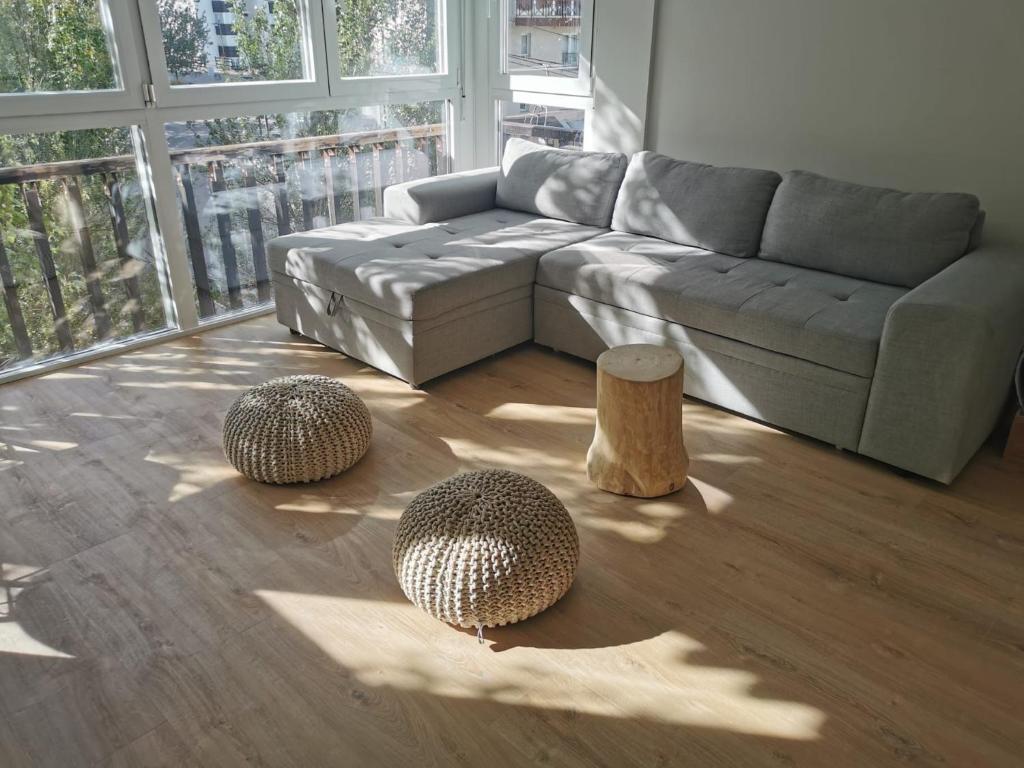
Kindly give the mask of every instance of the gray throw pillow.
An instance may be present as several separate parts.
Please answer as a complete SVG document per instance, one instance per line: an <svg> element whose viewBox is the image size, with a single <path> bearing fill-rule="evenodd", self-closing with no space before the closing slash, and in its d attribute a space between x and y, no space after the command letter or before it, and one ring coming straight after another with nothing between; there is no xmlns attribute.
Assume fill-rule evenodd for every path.
<svg viewBox="0 0 1024 768"><path fill-rule="evenodd" d="M613 206L627 166L627 156L617 153L587 152L546 147L513 137L506 144L497 185L496 206L597 227L609 227Z"/></svg>
<svg viewBox="0 0 1024 768"><path fill-rule="evenodd" d="M676 243L705 249L737 257L747 258L756 256L767 212L782 176L772 171L714 166L678 160L646 150L635 155L630 162L614 210L612 229L655 237Z"/></svg>
<svg viewBox="0 0 1024 768"><path fill-rule="evenodd" d="M914 288L958 259L966 252L979 215L979 201L974 195L961 193L909 193L840 181L804 171L786 172L770 209L761 244L761 258L877 282Z"/></svg>

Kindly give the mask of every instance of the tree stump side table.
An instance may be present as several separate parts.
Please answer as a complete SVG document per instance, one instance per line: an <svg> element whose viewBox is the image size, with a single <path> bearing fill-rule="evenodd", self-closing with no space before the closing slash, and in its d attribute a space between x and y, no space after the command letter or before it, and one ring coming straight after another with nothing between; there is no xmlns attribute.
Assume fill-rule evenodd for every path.
<svg viewBox="0 0 1024 768"><path fill-rule="evenodd" d="M622 495L649 498L665 495L679 490L686 483L689 461L684 444L682 426L682 405L684 370L682 357L674 350L649 344L617 346L602 353L597 360L597 423L587 462L588 478L603 490Z"/></svg>

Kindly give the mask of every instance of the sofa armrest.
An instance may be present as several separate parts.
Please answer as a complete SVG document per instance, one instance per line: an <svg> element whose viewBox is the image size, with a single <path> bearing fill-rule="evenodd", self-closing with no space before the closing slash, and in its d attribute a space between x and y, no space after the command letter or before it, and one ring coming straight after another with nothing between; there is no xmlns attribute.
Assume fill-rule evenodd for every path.
<svg viewBox="0 0 1024 768"><path fill-rule="evenodd" d="M499 168L487 168L412 181L390 186L384 191L384 214L388 217L401 219L417 224L436 222L484 211L494 209Z"/></svg>
<svg viewBox="0 0 1024 768"><path fill-rule="evenodd" d="M944 483L951 482L992 431L1010 389L1015 363L1024 342L1024 252L988 246L970 253L902 297L888 310L858 452Z"/></svg>

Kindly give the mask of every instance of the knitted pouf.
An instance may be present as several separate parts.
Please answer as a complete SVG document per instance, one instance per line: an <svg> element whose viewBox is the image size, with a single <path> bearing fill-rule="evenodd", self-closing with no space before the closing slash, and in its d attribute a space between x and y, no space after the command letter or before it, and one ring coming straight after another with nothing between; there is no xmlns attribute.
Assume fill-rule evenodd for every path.
<svg viewBox="0 0 1024 768"><path fill-rule="evenodd" d="M300 375L274 379L250 389L237 399L227 413L223 434L224 455L239 472L254 480L278 484L314 481L330 477L352 466L364 455L369 446L372 430L371 415L362 400L347 386L326 376Z"/></svg>
<svg viewBox="0 0 1024 768"><path fill-rule="evenodd" d="M494 627L525 620L549 607L565 594L573 582L579 558L579 543L575 527L563 504L543 485L523 475L500 469L457 474L419 494L403 513L398 524L393 553L393 566L404 593L412 602L436 618L463 627Z"/></svg>

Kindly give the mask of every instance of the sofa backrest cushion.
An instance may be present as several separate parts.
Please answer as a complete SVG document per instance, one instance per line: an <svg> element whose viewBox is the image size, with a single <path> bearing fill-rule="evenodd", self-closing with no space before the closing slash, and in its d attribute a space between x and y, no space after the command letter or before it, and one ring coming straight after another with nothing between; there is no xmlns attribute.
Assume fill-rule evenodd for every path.
<svg viewBox="0 0 1024 768"><path fill-rule="evenodd" d="M609 227L613 206L627 166L627 156L617 153L587 152L547 147L512 137L505 147L497 185L496 206L592 226Z"/></svg>
<svg viewBox="0 0 1024 768"><path fill-rule="evenodd" d="M756 257L766 216L781 175L772 171L714 166L677 160L649 151L633 155L615 205L611 228L620 231L655 237L683 245L701 248L737 257Z"/></svg>
<svg viewBox="0 0 1024 768"><path fill-rule="evenodd" d="M877 282L914 288L960 258L966 251L979 214L979 201L974 195L959 193L908 193L840 181L802 171L786 172L776 193L766 222L761 244L761 258Z"/></svg>

